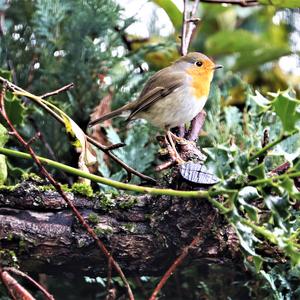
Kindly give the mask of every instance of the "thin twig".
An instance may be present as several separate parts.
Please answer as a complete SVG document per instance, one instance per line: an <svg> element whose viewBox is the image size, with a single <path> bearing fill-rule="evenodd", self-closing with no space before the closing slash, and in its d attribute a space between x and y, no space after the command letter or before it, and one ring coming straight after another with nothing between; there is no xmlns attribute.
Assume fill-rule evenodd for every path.
<svg viewBox="0 0 300 300"><path fill-rule="evenodd" d="M24 299L29 300L35 300L35 298L21 285L6 271L1 268L1 265L0 268L0 278L6 288L8 293L11 298L11 299L16 300Z"/></svg>
<svg viewBox="0 0 300 300"><path fill-rule="evenodd" d="M156 180L137 171L129 166L117 157L111 152L112 146L107 146L103 145L89 136L86 136L88 142L92 144L98 148L106 154L117 163L123 167L126 171L135 175L141 178L142 179L152 183L156 183ZM28 92L16 85L11 82L0 76L0 80L3 84L4 83L6 82L8 89L9 89L14 92L19 92L26 93L29 95L36 97L32 94ZM66 124L65 123L62 117L48 107L47 105L40 101L34 101L45 110L59 122L62 124ZM124 144L119 144L116 146L120 147ZM114 150L116 147L115 145Z"/></svg>
<svg viewBox="0 0 300 300"><path fill-rule="evenodd" d="M47 98L58 94L69 90L73 88L74 87L74 83L70 83L70 84L64 86L58 89L51 92L46 93L40 96L40 98L45 99Z"/></svg>
<svg viewBox="0 0 300 300"><path fill-rule="evenodd" d="M107 258L111 260L112 265L119 275L123 281L128 293L129 299L134 299L134 297L129 284L124 274L119 265L113 258L102 241L98 237L92 228L88 224L74 205L71 199L66 195L61 186L44 167L32 148L21 136L15 128L8 117L6 113L4 100L4 96L6 89L7 83L4 82L0 97L0 112L3 117L16 138L24 147L31 156L38 167L42 175L49 180L50 183L55 187L58 192L66 202L71 209L78 220L90 235L95 241L99 248L104 254Z"/></svg>
<svg viewBox="0 0 300 300"><path fill-rule="evenodd" d="M281 142L294 135L299 132L296 130L290 132L289 133L283 134L277 139L274 141L268 144L249 158L250 161L254 160L260 157L261 156L265 155L266 152L271 148L275 146Z"/></svg>
<svg viewBox="0 0 300 300"><path fill-rule="evenodd" d="M25 278L36 287L44 294L46 298L50 300L54 300L54 297L41 285L31 277L25 273L15 268L11 267L5 267L4 270L15 274Z"/></svg>
<svg viewBox="0 0 300 300"><path fill-rule="evenodd" d="M149 300L156 300L158 294L169 278L173 275L176 268L181 265L189 253L190 250L197 247L204 241L203 237L206 232L209 231L212 225L216 215L215 213L208 221L204 229L199 231L192 241L188 246L184 247L181 253L167 270L154 290Z"/></svg>
<svg viewBox="0 0 300 300"><path fill-rule="evenodd" d="M259 5L259 2L255 0L201 0L201 2L209 3L214 4L229 4L238 5L244 7L256 6Z"/></svg>

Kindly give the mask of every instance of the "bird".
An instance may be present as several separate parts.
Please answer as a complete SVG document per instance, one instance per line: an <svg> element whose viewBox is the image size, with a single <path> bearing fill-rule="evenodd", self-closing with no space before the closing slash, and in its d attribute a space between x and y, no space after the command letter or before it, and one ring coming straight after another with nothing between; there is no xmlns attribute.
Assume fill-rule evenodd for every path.
<svg viewBox="0 0 300 300"><path fill-rule="evenodd" d="M156 127L160 128L166 132L165 138L169 143L175 154L175 159L178 163L182 163L183 161L177 151L173 139L177 139L170 129L189 122L199 113L201 112L209 96L210 86L215 70L224 67L214 63L209 57L199 52L191 52L186 55L181 57L171 65L162 69L154 74L146 83L138 98L113 111L103 115L96 119L91 121L88 125L90 127L117 116L127 117L127 121L141 118L146 120Z"/></svg>

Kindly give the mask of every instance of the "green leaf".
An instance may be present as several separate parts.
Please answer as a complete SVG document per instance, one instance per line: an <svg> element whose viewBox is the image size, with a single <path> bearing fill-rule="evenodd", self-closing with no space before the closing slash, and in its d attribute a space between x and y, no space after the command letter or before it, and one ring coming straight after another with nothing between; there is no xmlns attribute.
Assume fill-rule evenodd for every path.
<svg viewBox="0 0 300 300"><path fill-rule="evenodd" d="M261 197L260 196L256 188L250 186L246 186L240 190L238 194L238 198L237 198L239 202L244 208L248 215L251 220L257 222L258 220L258 209L254 206L249 203L249 202L257 199Z"/></svg>
<svg viewBox="0 0 300 300"><path fill-rule="evenodd" d="M282 123L285 132L289 132L293 131L296 127L297 122L300 120L300 116L299 107L300 101L294 98L290 97L287 93L288 92L282 92L284 93L279 93L276 98L272 101L272 107L277 115L278 115Z"/></svg>
<svg viewBox="0 0 300 300"><path fill-rule="evenodd" d="M256 177L257 179L261 179L265 178L265 167L264 163L262 163L256 166L252 169L249 171L249 175Z"/></svg>
<svg viewBox="0 0 300 300"><path fill-rule="evenodd" d="M293 180L286 175L279 183L280 186L283 187L284 190L287 191L290 197L297 200L300 200L300 193L296 187Z"/></svg>
<svg viewBox="0 0 300 300"><path fill-rule="evenodd" d="M181 29L182 21L182 14L178 8L174 3L172 0L152 0L152 1L163 9L164 9L167 14L169 17L176 31L178 31Z"/></svg>
<svg viewBox="0 0 300 300"><path fill-rule="evenodd" d="M277 7L290 8L298 8L300 7L300 3L299 0L259 0L259 3L265 5L272 5Z"/></svg>
<svg viewBox="0 0 300 300"><path fill-rule="evenodd" d="M5 107L8 117L13 124L13 125L18 126L22 126L24 121L25 117L26 108L25 107L19 98L9 93L6 93L5 100Z"/></svg>
<svg viewBox="0 0 300 300"><path fill-rule="evenodd" d="M239 29L234 31L224 30L212 35L207 39L205 44L207 53L211 55L238 54L233 70L238 70L258 66L264 63L277 59L282 56L291 53L290 47L287 43L283 43L280 45L269 44L264 37L258 35L242 29Z"/></svg>
<svg viewBox="0 0 300 300"><path fill-rule="evenodd" d="M239 29L234 31L224 30L219 31L211 36L206 40L205 45L207 51L209 55L231 54L233 53L246 51L250 52L255 50L261 47L261 42L260 37L247 31L242 29Z"/></svg>
<svg viewBox="0 0 300 300"><path fill-rule="evenodd" d="M7 130L1 123L0 126L0 147L3 147L6 143L7 142L9 137L7 131Z"/></svg>
<svg viewBox="0 0 300 300"><path fill-rule="evenodd" d="M0 155L0 184L2 184L6 181L7 177L7 167L6 158L4 155ZM6 143L8 141L8 137L7 130L1 123L0 125L0 147L3 147Z"/></svg>
<svg viewBox="0 0 300 300"><path fill-rule="evenodd" d="M255 95L250 95L251 99L253 99L258 106L264 109L268 109L268 108L270 105L271 101L270 101L262 95L257 91L255 91Z"/></svg>
<svg viewBox="0 0 300 300"><path fill-rule="evenodd" d="M5 156L1 154L0 157L0 184L2 185L6 181L8 173L7 174L7 170L6 157Z"/></svg>
<svg viewBox="0 0 300 300"><path fill-rule="evenodd" d="M288 194L286 192L281 196L266 195L264 199L267 207L271 210L273 218L275 222L275 225L277 225L284 229L286 229L286 227L284 223L284 221L288 219L290 215L289 208L290 210L290 206Z"/></svg>
<svg viewBox="0 0 300 300"><path fill-rule="evenodd" d="M269 45L269 44L265 45L261 44L262 45L255 50L253 51L248 51L239 55L233 68L232 69L233 71L238 70L240 70L248 68L256 67L260 65L271 61L276 60L285 55L289 55L291 52L291 50L288 45L278 46Z"/></svg>

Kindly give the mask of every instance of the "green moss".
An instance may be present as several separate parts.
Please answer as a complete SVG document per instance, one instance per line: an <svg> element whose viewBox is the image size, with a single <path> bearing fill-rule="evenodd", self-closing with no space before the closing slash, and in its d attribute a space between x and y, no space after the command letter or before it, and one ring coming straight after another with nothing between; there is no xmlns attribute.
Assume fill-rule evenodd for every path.
<svg viewBox="0 0 300 300"><path fill-rule="evenodd" d="M38 189L43 192L50 191L54 191L56 190L54 186L52 185L42 185L44 186L39 186Z"/></svg>
<svg viewBox="0 0 300 300"><path fill-rule="evenodd" d="M98 226L94 228L94 230L97 236L112 234L113 232L113 228L107 225L101 224L101 225L99 224Z"/></svg>
<svg viewBox="0 0 300 300"><path fill-rule="evenodd" d="M104 210L108 210L116 206L116 202L112 194L108 193L104 193L106 194L102 194L99 200L99 203L100 207Z"/></svg>
<svg viewBox="0 0 300 300"><path fill-rule="evenodd" d="M130 232L133 233L136 231L136 225L133 223L128 223L124 225L121 227L125 229L125 230Z"/></svg>
<svg viewBox="0 0 300 300"><path fill-rule="evenodd" d="M14 251L13 250L3 249L4 250L0 250L0 259L2 267L5 266L16 266L17 268L17 264L18 260L16 255Z"/></svg>
<svg viewBox="0 0 300 300"><path fill-rule="evenodd" d="M88 221L94 224L97 224L99 222L99 218L97 214L93 213L90 213L88 217Z"/></svg>
<svg viewBox="0 0 300 300"><path fill-rule="evenodd" d="M26 181L27 180L32 180L36 182L40 182L41 183L45 181L45 180L38 175L34 173L23 173L22 176L22 180Z"/></svg>
<svg viewBox="0 0 300 300"><path fill-rule="evenodd" d="M124 209L128 209L133 207L138 201L138 199L134 197L132 197L126 200L121 201L119 205L120 208Z"/></svg>
<svg viewBox="0 0 300 300"><path fill-rule="evenodd" d="M72 186L71 191L75 193L89 197L92 197L93 195L93 190L91 186L85 183L74 183Z"/></svg>
<svg viewBox="0 0 300 300"><path fill-rule="evenodd" d="M19 184L15 184L17 185L0 185L0 190L3 191L12 192L18 188L19 186Z"/></svg>

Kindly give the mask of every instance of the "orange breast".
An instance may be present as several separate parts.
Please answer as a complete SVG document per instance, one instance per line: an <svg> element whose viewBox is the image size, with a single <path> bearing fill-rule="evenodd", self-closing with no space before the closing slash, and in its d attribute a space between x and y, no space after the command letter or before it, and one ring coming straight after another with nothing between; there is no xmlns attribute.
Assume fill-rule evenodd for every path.
<svg viewBox="0 0 300 300"><path fill-rule="evenodd" d="M197 99L201 99L202 96L208 97L210 87L210 83L212 79L213 74L211 72L207 72L199 73L198 69L193 68L191 68L187 70L187 72L192 78L191 84L192 88L192 92L193 96Z"/></svg>

